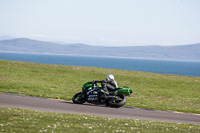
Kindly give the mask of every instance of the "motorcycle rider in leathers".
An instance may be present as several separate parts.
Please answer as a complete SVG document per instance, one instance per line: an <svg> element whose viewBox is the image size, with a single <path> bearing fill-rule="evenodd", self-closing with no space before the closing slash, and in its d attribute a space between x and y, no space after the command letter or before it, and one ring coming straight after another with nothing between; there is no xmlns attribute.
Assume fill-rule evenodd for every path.
<svg viewBox="0 0 200 133"><path fill-rule="evenodd" d="M117 82L114 80L114 76L112 75L107 75L106 80L94 81L97 83L101 83L101 84L103 88L103 90L104 90L106 95L109 95L109 90L113 90L117 88L118 88Z"/></svg>

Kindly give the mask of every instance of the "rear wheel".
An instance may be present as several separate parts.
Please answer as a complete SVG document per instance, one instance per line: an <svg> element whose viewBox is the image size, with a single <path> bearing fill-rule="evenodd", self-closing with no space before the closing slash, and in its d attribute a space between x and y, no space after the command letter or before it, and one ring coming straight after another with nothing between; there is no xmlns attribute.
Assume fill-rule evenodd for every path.
<svg viewBox="0 0 200 133"><path fill-rule="evenodd" d="M125 104L127 100L125 95L121 94L117 94L116 96L117 98L116 99L112 99L108 101L108 105L111 107L116 107L117 108L121 107Z"/></svg>
<svg viewBox="0 0 200 133"><path fill-rule="evenodd" d="M86 99L86 94L82 92L78 92L80 93L75 94L72 99L73 103L80 104L82 104L86 102L87 98Z"/></svg>

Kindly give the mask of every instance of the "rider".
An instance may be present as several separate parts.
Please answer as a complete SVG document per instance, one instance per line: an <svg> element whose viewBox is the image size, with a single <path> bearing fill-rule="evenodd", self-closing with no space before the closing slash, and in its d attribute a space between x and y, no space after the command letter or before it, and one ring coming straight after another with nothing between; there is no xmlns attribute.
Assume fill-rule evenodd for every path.
<svg viewBox="0 0 200 133"><path fill-rule="evenodd" d="M118 88L117 82L114 80L114 76L112 75L107 75L106 80L95 81L95 82L100 83L101 83L101 84L103 88L103 90L104 90L106 95L109 95L109 91L107 90L113 90L117 88Z"/></svg>

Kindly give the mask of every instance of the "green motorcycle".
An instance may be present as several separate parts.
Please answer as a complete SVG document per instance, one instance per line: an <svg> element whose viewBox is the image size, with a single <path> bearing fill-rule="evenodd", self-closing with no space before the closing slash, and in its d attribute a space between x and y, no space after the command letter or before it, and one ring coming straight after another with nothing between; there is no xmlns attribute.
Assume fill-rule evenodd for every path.
<svg viewBox="0 0 200 133"><path fill-rule="evenodd" d="M80 104L82 104L86 102L90 103L99 104L105 104L107 106L114 107L118 108L123 106L126 102L127 101L126 96L131 96L129 95L133 93L133 89L127 87L119 88L112 90L109 91L109 96L105 95L103 89L101 85L96 85L98 84L94 81L92 82L88 82L84 84L82 88L82 92L80 92L74 95L72 99L73 103Z"/></svg>

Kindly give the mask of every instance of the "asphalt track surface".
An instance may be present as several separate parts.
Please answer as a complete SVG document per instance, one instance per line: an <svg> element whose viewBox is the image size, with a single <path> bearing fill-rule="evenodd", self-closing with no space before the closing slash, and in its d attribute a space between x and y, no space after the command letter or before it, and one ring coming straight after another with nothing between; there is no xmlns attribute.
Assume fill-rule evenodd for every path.
<svg viewBox="0 0 200 133"><path fill-rule="evenodd" d="M46 98L34 97L29 96L19 95L4 93L0 93L0 107L16 108L20 108L34 110L49 112L56 112L61 113L76 114L93 115L106 117L110 117L128 119L150 120L176 123L195 124L200 125L200 114L184 113L168 111L163 111L146 109L142 109L131 107L125 107L117 108L105 107L104 105L84 104L74 104L70 101L58 100Z"/></svg>

